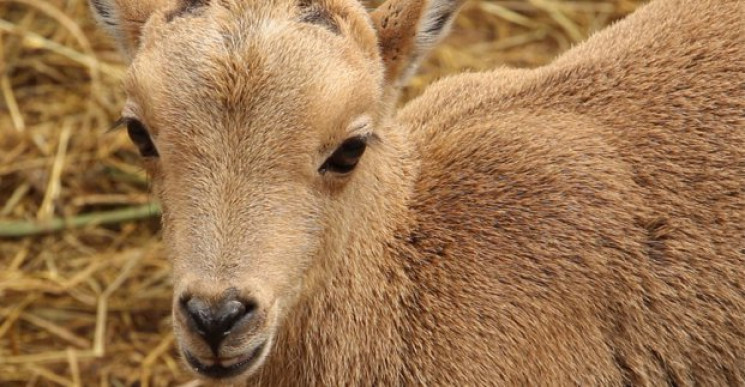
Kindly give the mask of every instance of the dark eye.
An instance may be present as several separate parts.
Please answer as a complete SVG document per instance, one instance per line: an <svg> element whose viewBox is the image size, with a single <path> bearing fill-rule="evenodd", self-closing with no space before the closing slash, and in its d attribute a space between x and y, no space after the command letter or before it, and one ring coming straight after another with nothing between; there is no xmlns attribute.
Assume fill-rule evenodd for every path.
<svg viewBox="0 0 745 387"><path fill-rule="evenodd" d="M127 128L127 132L131 140L136 146L143 157L158 157L158 153L153 143L147 130L139 120L133 119L127 119L126 122Z"/></svg>
<svg viewBox="0 0 745 387"><path fill-rule="evenodd" d="M360 136L352 137L344 141L323 164L319 169L319 173L323 174L329 171L334 173L345 174L351 172L357 165L366 148L367 142L366 137Z"/></svg>

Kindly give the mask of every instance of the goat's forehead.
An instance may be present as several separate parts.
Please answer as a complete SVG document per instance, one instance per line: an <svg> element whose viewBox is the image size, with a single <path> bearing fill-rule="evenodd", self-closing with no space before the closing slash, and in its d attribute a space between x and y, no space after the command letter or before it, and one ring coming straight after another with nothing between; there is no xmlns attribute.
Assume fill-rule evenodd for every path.
<svg viewBox="0 0 745 387"><path fill-rule="evenodd" d="M227 118L239 121L273 120L307 116L310 111L322 109L328 112L328 103L340 105L363 100L372 101L376 90L363 91L353 85L361 80L368 79L368 84L375 85L380 73L375 64L341 37L319 28L280 18L254 17L242 21L237 17L229 21L214 17L196 17L177 20L146 37L141 51L135 58L126 83L129 96L136 100L148 118L164 121L168 124L209 120L213 122ZM357 95L349 94L353 89Z"/></svg>

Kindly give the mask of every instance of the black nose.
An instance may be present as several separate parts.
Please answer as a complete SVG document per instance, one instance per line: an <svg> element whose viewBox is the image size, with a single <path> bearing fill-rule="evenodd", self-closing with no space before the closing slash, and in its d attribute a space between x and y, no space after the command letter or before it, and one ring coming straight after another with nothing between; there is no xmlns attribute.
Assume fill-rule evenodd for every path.
<svg viewBox="0 0 745 387"><path fill-rule="evenodd" d="M223 339L230 334L231 330L237 323L243 319L249 319L255 308L253 303L241 301L235 298L230 297L216 303L210 303L197 297L192 297L181 301L181 305L185 312L190 328L202 337L210 347L215 354L217 354L219 346Z"/></svg>

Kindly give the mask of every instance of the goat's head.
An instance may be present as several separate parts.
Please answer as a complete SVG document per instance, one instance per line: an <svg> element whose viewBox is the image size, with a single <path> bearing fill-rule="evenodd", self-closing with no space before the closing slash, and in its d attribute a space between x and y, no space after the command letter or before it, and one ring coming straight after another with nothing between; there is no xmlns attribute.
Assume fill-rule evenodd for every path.
<svg viewBox="0 0 745 387"><path fill-rule="evenodd" d="M319 279L309 274L330 256L340 255L352 232L384 211L381 186L395 185L402 171L396 156L401 144L385 128L400 86L424 54L447 28L460 2L453 0L391 0L370 15L356 0L91 0L94 14L131 62L125 82L128 97L123 114L129 135L142 153L156 194L163 204L164 238L174 270L175 291L173 317L178 344L191 368L206 377L243 379L259 368L269 353L278 326Z"/></svg>

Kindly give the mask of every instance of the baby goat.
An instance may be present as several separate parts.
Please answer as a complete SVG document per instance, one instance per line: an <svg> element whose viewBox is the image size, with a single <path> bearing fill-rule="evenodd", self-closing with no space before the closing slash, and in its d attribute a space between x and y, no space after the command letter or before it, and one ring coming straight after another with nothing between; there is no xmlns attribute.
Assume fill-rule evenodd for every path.
<svg viewBox="0 0 745 387"><path fill-rule="evenodd" d="M501 70L450 77L439 82L400 111L394 112L398 92L418 63L447 30L461 2L457 0L390 0L370 14L356 0L91 0L94 13L132 62L125 83L128 98L123 114L131 137L141 151L164 209L164 238L174 270L173 320L179 348L190 368L206 379L272 385L606 385L745 385L745 2L741 0L657 0L560 57L553 64L534 70Z"/></svg>

